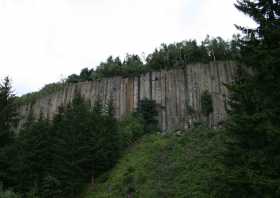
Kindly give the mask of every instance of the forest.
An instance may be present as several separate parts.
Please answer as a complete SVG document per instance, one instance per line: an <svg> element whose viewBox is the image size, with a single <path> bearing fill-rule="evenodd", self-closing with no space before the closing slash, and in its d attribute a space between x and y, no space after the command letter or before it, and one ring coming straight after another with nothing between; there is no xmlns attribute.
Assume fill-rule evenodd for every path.
<svg viewBox="0 0 280 198"><path fill-rule="evenodd" d="M22 198L105 197L183 197L275 198L280 197L280 69L280 0L238 0L235 5L237 9L253 19L258 26L253 29L236 25L241 34L228 43L220 38L207 38L199 45L193 40L162 46L146 57L145 64L138 55L129 55L122 61L118 58L110 57L95 69L83 69L79 75L72 74L62 83L56 83L49 85L39 93L35 93L19 98L14 95L11 83L7 76L0 84L0 198ZM228 117L222 129L211 129L202 123L187 131L178 131L168 134L162 134L158 128L156 105L154 101L145 99L140 102L136 110L122 121L115 120L112 102L104 105L98 100L92 107L78 92L72 102L67 106L60 108L58 113L52 121L41 117L36 121L30 113L27 123L18 131L14 132L18 121L17 108L22 103L58 89L65 83L74 83L119 75L124 76L137 75L148 70L158 70L184 66L190 63L223 60L236 60L239 65L234 83L225 85L230 92ZM202 105L206 114L212 111L207 94Z"/></svg>

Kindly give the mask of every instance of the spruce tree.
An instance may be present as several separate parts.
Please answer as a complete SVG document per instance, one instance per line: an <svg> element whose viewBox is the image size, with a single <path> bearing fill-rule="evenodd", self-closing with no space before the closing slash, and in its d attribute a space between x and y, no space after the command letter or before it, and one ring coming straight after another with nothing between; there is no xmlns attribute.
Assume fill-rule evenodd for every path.
<svg viewBox="0 0 280 198"><path fill-rule="evenodd" d="M62 190L64 197L75 197L79 191L82 184L86 183L89 179L90 175L87 169L89 162L90 158L88 150L89 146L87 145L88 141L87 137L90 132L91 128L88 123L89 118L91 117L90 112L90 108L89 104L85 102L78 93L74 98L71 104L70 104L55 117L53 125L54 135L55 133L54 156L54 162L55 160L54 169L52 175L54 177L60 182Z"/></svg>
<svg viewBox="0 0 280 198"><path fill-rule="evenodd" d="M13 136L12 127L14 127L16 123L17 119L17 114L15 100L15 96L13 93L11 84L10 80L7 76L3 81L2 84L0 81L0 148L12 142Z"/></svg>
<svg viewBox="0 0 280 198"><path fill-rule="evenodd" d="M244 33L244 37L240 42L241 53L240 66L238 70L236 81L233 85L227 85L231 92L229 113L230 117L227 124L228 134L228 148L225 157L225 164L227 168L226 180L228 185L228 197L280 197L280 156L279 152L280 148L280 59L280 0L239 0L235 5L238 10L251 17L257 23L257 28L252 29L236 26Z"/></svg>
<svg viewBox="0 0 280 198"><path fill-rule="evenodd" d="M14 133L13 129L16 125L17 119L17 113L15 100L15 96L13 93L11 84L10 80L7 76L0 84L0 183L3 183L3 187L6 188L11 185L13 185L16 179L14 174L14 170L12 168L13 162L14 164L13 158L17 149L14 146Z"/></svg>
<svg viewBox="0 0 280 198"><path fill-rule="evenodd" d="M42 114L37 121L33 120L33 121L30 120L28 125L23 129L21 130L17 139L18 154L17 158L18 164L14 167L18 175L18 182L15 188L23 194L35 189L36 186L36 191L40 191L40 187L42 183L44 177L48 175L50 170L50 164L52 161L52 138L50 135L50 125L48 121L43 119Z"/></svg>
<svg viewBox="0 0 280 198"><path fill-rule="evenodd" d="M106 107L103 114L101 115L97 121L100 123L98 128L96 128L96 151L94 155L96 160L95 163L96 173L100 174L106 171L114 166L119 156L120 142L119 129L118 131L117 121L114 117L114 112L112 100L110 100L110 101Z"/></svg>

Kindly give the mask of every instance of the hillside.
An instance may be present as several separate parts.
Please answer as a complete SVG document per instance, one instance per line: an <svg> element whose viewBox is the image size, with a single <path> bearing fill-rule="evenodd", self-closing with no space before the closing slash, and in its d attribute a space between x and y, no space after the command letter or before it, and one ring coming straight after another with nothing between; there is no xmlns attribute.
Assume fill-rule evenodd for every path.
<svg viewBox="0 0 280 198"><path fill-rule="evenodd" d="M134 197L143 197L147 198L158 197L164 198L175 197L218 197L214 194L219 188L217 181L213 182L222 172L223 168L221 164L218 160L223 147L223 132L219 130L201 128L197 128L180 134L166 135L157 134L151 135L147 135L140 140L135 146L127 151L112 171L99 178L97 184L94 189L97 191L88 190L87 194L84 198L103 198L108 197L117 198L126 197L130 190Z"/></svg>

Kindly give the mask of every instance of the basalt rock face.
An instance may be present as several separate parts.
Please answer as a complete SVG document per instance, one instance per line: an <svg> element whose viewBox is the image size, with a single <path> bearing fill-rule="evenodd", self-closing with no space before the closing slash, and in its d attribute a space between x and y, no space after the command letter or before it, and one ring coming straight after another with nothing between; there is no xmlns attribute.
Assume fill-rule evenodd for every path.
<svg viewBox="0 0 280 198"><path fill-rule="evenodd" d="M129 78L117 77L107 78L100 80L66 85L64 89L46 97L43 97L35 101L35 103L21 106L19 110L21 117L19 128L25 121L32 110L34 118L39 118L40 114L44 117L51 120L58 111L59 106L64 106L71 102L76 92L78 92L93 105L99 99L105 104L112 100L115 108L115 115L117 119L122 119L130 112L135 110L139 101L145 98L151 99L156 101L159 114L158 118L160 127L163 131L170 131L180 129L184 129L192 126L194 122L203 120L207 122L210 127L216 127L226 118L225 103L228 92L223 83L232 83L236 67L233 62L213 62L208 64L196 64L188 65L181 69L166 70L150 72L137 77L127 77ZM212 97L213 105L213 112L207 117L201 113L201 96L204 91L208 91Z"/></svg>

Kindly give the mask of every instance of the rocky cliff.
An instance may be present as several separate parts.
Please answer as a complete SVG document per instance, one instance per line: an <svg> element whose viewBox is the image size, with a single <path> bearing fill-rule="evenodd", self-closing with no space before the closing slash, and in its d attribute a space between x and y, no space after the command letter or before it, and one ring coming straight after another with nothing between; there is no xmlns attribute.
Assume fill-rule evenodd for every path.
<svg viewBox="0 0 280 198"><path fill-rule="evenodd" d="M186 128L191 126L195 121L202 120L206 120L211 127L217 126L220 122L224 120L226 116L225 107L225 99L229 95L223 83L231 83L236 69L234 62L214 62L207 64L194 64L185 66L184 69L178 69L149 72L140 76L127 78L117 77L107 78L100 80L66 85L64 89L46 97L43 97L35 101L35 103L21 106L19 110L21 117L20 125L24 123L31 110L36 119L41 114L51 120L57 112L59 106L68 104L74 97L75 91L79 91L83 97L93 105L98 98L104 103L108 103L111 98L115 108L116 118L121 119L136 108L139 100L146 98L155 100L157 104L159 112L159 118L160 127L163 131L167 131ZM211 94L213 105L213 112L206 118L201 112L201 94L207 90Z"/></svg>

